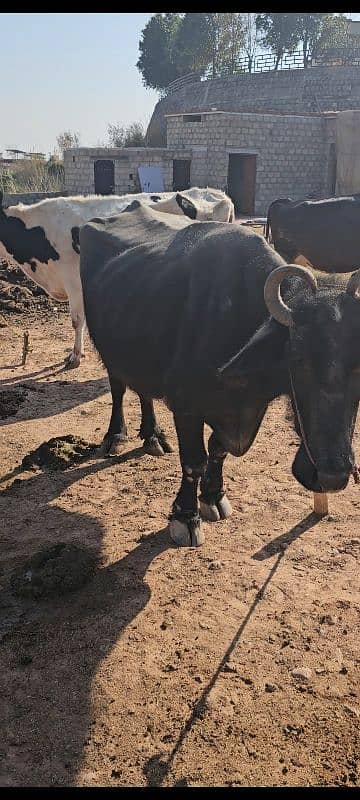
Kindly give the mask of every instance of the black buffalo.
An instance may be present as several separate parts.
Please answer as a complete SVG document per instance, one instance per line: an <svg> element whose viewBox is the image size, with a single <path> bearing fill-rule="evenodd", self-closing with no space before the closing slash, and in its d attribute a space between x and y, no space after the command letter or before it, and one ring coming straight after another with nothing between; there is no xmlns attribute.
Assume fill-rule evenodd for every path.
<svg viewBox="0 0 360 800"><path fill-rule="evenodd" d="M360 195L346 197L339 197L316 201L295 202L288 198L275 200L269 207L267 216L266 231L267 241L271 235L275 249L289 263L301 257L318 269L330 272L347 272L357 269L360 265Z"/></svg>
<svg viewBox="0 0 360 800"><path fill-rule="evenodd" d="M226 454L243 455L252 444L270 401L282 394L291 396L295 410L295 424L302 441L293 464L294 477L306 488L318 492L343 490L355 468L352 440L360 390L357 371L360 367L360 307L356 294L360 276L356 273L348 283L341 277L327 275L317 281L308 268L286 264L261 236L246 228L218 222L191 222L183 217L167 216L160 221L152 209L135 202L130 210L111 220L93 221L80 228L81 275L88 331L109 373L113 402L113 411L107 438L118 434L119 408L126 385L145 398L162 398L173 411L183 475L170 520L170 536L179 544L201 544L204 540L198 513L197 489L200 481L201 516L211 521L229 516L232 510L224 492L222 470ZM202 437L205 422L212 428L207 455Z"/></svg>

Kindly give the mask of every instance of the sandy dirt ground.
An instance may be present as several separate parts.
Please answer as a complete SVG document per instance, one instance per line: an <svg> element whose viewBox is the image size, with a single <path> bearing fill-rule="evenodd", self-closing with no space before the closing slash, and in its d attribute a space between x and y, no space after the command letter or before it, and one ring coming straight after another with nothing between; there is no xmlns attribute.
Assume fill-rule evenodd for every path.
<svg viewBox="0 0 360 800"><path fill-rule="evenodd" d="M128 391L125 404L129 438L122 455L111 459L91 458L63 471L17 471L23 457L49 438L71 434L99 444L108 424L111 406L106 373L86 338L86 357L77 371L62 371L62 359L72 346L73 337L68 313L59 309L10 315L1 331L1 392L17 391L18 413L1 418L0 526L1 530L0 586L1 643L0 786L358 786L360 701L359 686L360 560L359 490L353 483L341 494L330 496L330 514L319 521L312 513L312 497L293 480L290 467L298 444L284 399L270 406L254 445L243 459L228 458L224 469L227 493L235 511L229 520L206 525L206 543L198 549L173 547L166 530L168 513L180 482L178 452L157 459L143 453L138 435L140 420L138 398ZM34 555L58 544L67 544L93 559L96 567L86 582L67 593L56 592L38 599L16 593L11 579ZM175 447L176 441L171 414L159 402L158 417ZM31 349L25 367L20 366L24 328L29 328Z"/></svg>

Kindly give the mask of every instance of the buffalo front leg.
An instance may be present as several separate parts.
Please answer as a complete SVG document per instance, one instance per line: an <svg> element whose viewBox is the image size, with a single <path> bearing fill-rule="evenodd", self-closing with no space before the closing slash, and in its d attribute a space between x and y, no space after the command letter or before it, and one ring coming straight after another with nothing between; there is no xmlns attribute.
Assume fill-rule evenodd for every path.
<svg viewBox="0 0 360 800"><path fill-rule="evenodd" d="M110 385L112 397L112 412L108 430L103 440L100 450L100 455L116 456L122 451L122 446L127 440L127 430L124 418L123 409L123 397L126 390L126 385L121 381L109 376Z"/></svg>
<svg viewBox="0 0 360 800"><path fill-rule="evenodd" d="M141 406L141 411L142 417L139 435L144 441L143 447L146 453L156 456L161 456L165 453L172 453L173 449L167 440L165 433L157 423L152 400L139 395Z"/></svg>
<svg viewBox="0 0 360 800"><path fill-rule="evenodd" d="M182 415L174 413L174 420L178 438L182 471L182 479L180 488L172 507L169 529L171 539L178 545L185 546L198 546L204 543L205 539L198 510L198 500L197 496L199 481L206 468L207 456L203 439L203 420L189 415Z"/></svg>
<svg viewBox="0 0 360 800"><path fill-rule="evenodd" d="M223 448L217 439L215 434L212 433L209 440L208 447L209 455L207 467L205 473L201 479L200 488L201 492L200 497L200 511L203 519L210 522L214 522L229 517L232 513L232 507L224 491L223 478L223 466L227 453Z"/></svg>

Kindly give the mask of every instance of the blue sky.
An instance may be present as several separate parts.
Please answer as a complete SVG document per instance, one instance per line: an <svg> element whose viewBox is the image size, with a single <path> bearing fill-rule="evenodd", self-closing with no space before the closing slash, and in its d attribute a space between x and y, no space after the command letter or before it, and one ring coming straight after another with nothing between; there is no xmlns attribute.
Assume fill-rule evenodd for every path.
<svg viewBox="0 0 360 800"><path fill-rule="evenodd" d="M78 130L82 146L93 146L106 141L107 124L118 122L125 125L140 120L146 127L158 97L157 93L144 87L135 64L138 58L138 44L142 30L152 13L2 13L0 17L1 43L1 106L0 151L13 148L51 153L56 145L56 136L65 129ZM360 13L351 13L352 19L360 19Z"/></svg>
<svg viewBox="0 0 360 800"><path fill-rule="evenodd" d="M143 29L152 13L9 13L0 15L1 45L1 105L0 152L8 148L29 149L48 153L53 151L58 133L65 129L79 131L82 145L95 146L106 139L107 123L141 121L146 127L158 97L157 93L144 87L135 64L138 58L138 43Z"/></svg>

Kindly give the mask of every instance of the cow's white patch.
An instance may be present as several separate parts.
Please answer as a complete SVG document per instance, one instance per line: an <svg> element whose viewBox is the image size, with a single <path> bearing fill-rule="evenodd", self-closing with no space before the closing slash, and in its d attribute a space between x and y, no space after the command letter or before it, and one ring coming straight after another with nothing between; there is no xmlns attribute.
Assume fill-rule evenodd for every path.
<svg viewBox="0 0 360 800"><path fill-rule="evenodd" d="M31 205L18 204L5 209L6 215L20 218L28 229L37 226L43 228L47 239L59 255L59 260L41 264L35 257L36 270L32 270L29 264L19 265L26 275L43 288L51 297L60 302L68 300L75 336L74 348L68 359L71 365L78 366L83 349L83 337L85 321L80 274L80 257L73 247L72 227L80 227L95 217L106 218L118 214L125 210L129 204L136 200L151 206L156 212L184 215L175 199L176 191L159 193L160 200L156 203L151 200L151 193L145 193L103 196L97 195L50 198ZM197 210L196 220L233 221L233 203L224 192L216 189L194 187L180 193L192 201ZM0 241L0 254L13 260Z"/></svg>

